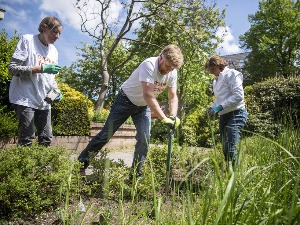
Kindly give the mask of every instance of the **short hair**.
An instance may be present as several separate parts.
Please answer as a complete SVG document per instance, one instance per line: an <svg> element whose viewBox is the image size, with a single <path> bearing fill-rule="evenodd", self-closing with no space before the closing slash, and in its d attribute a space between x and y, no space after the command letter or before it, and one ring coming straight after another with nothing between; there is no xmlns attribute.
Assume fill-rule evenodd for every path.
<svg viewBox="0 0 300 225"><path fill-rule="evenodd" d="M208 70L210 68L215 67L219 67L222 71L227 65L228 67L228 64L226 60L221 57L217 55L213 56L207 61L205 65L205 69Z"/></svg>
<svg viewBox="0 0 300 225"><path fill-rule="evenodd" d="M173 44L171 44L166 46L165 46L163 50L161 51L161 55L162 55L177 69L179 69L183 64L184 58L180 48L177 46Z"/></svg>
<svg viewBox="0 0 300 225"><path fill-rule="evenodd" d="M43 30L43 26L45 26L45 25L51 30L62 26L62 25L59 19L53 16L48 16L44 18L40 23L38 29L39 32L42 33L44 29Z"/></svg>

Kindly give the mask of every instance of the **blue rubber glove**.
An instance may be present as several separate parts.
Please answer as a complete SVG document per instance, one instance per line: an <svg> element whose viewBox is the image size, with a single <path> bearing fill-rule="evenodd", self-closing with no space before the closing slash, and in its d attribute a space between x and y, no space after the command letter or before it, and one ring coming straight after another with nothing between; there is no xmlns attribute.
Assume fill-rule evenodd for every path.
<svg viewBox="0 0 300 225"><path fill-rule="evenodd" d="M54 87L54 91L58 93L58 96L52 101L55 102L60 102L63 98L63 96L60 90L61 89L55 88Z"/></svg>
<svg viewBox="0 0 300 225"><path fill-rule="evenodd" d="M61 68L59 65L55 64L42 64L41 69L42 67L42 73L57 74Z"/></svg>
<svg viewBox="0 0 300 225"><path fill-rule="evenodd" d="M222 109L223 111L223 109L222 105L218 105L220 106L214 107L212 109L215 113L219 113Z"/></svg>

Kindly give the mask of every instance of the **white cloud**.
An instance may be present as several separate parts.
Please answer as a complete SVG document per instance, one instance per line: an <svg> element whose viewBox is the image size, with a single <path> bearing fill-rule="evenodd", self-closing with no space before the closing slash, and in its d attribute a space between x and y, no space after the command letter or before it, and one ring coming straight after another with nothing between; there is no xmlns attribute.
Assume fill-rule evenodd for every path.
<svg viewBox="0 0 300 225"><path fill-rule="evenodd" d="M114 23L115 22L119 20L120 14L123 8L122 4L118 1L112 1L110 5L110 7L107 14L108 24Z"/></svg>
<svg viewBox="0 0 300 225"><path fill-rule="evenodd" d="M63 26L69 26L76 30L81 31L81 22L82 24L81 18L77 11L76 7L80 7L83 11L81 13L84 17L86 14L87 23L85 24L87 29L93 31L97 27L97 32L102 28L97 26L101 23L100 22L101 8L99 1L88 1L88 5L85 1L79 1L78 5L76 5L76 0L53 0L51 1L47 0L43 0L39 8L39 9L48 12L54 12L58 14L58 18L63 22ZM107 22L109 24L113 24L122 19L121 12L123 7L119 0L115 0L110 3L110 7L106 14Z"/></svg>
<svg viewBox="0 0 300 225"><path fill-rule="evenodd" d="M76 0L9 0L4 0L3 6L6 11L5 19L0 22L0 30L3 26L11 36L16 29L18 34L25 34L29 33L36 34L38 33L38 26L40 22L44 17L54 15L63 23L63 32L59 39L55 44L55 45L59 51L59 64L68 66L76 60L76 46L81 46L81 43L90 43L91 39L87 34L81 32L81 19L75 7ZM106 17L112 31L118 32L125 20L128 7L124 7L121 2L129 4L131 0L111 0L111 5ZM96 35L99 35L101 30L100 23L100 5L99 1L93 0L89 0L83 8L87 15L89 20L87 28L93 30L97 27ZM133 11L136 12L140 9L141 3L135 5ZM140 26L137 20L131 29ZM81 9L85 1L79 1Z"/></svg>
<svg viewBox="0 0 300 225"><path fill-rule="evenodd" d="M66 0L51 0L53 1L46 0L42 0L42 2L39 8L41 10L48 12L53 12L57 13L58 17L62 22L64 27L65 26L69 26L77 30L80 30L80 18L78 14L75 9L75 7L72 3L76 1Z"/></svg>
<svg viewBox="0 0 300 225"><path fill-rule="evenodd" d="M222 27L218 28L216 35L219 37L224 40L223 41L218 47L217 50L221 55L225 55L234 54L242 52L242 51L236 41L232 33L232 31L230 27L226 26L227 27Z"/></svg>

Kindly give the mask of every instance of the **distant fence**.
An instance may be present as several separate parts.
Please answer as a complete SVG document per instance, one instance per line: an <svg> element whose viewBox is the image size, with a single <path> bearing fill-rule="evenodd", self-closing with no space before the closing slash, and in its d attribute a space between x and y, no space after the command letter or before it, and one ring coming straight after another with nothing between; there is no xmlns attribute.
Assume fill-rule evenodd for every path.
<svg viewBox="0 0 300 225"><path fill-rule="evenodd" d="M64 147L68 150L70 150L78 153L82 151L87 145L90 140L102 129L103 125L102 123L91 123L91 136L54 136L52 140L52 145L57 146ZM114 149L133 148L136 142L135 138L136 130L134 125L127 125L123 124L118 130L111 139L105 146L105 148ZM16 145L17 141L17 137L7 138L0 138L0 148L8 148Z"/></svg>

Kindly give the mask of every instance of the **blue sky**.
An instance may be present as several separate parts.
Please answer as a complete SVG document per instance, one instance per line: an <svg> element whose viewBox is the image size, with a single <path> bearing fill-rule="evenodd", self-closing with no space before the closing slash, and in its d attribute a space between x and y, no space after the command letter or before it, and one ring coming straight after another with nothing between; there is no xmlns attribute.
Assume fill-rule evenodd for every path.
<svg viewBox="0 0 300 225"><path fill-rule="evenodd" d="M63 31L60 39L55 42L55 45L59 52L59 64L62 66L70 66L72 62L76 62L77 57L75 53L79 51L75 47L80 47L82 42L91 43L91 39L80 31L80 18L74 7L75 0L0 0L0 8L6 10L4 20L0 20L0 30L4 28L9 35L13 34L15 30L20 34L25 34L30 33L37 34L38 32L37 28L42 18L49 15L53 15L59 18L63 25ZM226 30L227 34L222 45L218 48L217 52L222 55L233 54L243 52L243 50L239 48L239 36L244 34L250 27L248 20L248 14L255 14L258 9L258 4L259 0L216 0L217 4L220 9L224 9L226 6L226 27L220 28L218 32L221 34ZM116 18L120 15L118 9L122 10L122 6L115 0L114 10L110 15L112 19ZM94 24L90 24L91 28Z"/></svg>

